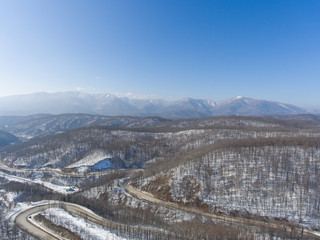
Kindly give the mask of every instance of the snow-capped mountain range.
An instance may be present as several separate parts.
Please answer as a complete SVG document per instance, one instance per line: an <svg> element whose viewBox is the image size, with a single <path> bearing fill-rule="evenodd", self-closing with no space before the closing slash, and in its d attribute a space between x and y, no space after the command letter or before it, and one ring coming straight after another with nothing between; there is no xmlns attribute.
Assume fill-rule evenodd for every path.
<svg viewBox="0 0 320 240"><path fill-rule="evenodd" d="M0 97L0 115L5 116L11 116L15 115L22 116L41 113L46 114L80 113L106 115L113 116L157 116L174 119L230 115L256 116L277 115L287 115L308 113L307 110L292 105L269 101L259 100L243 97L238 97L217 102L209 100L188 98L175 101L170 101L162 99L157 99L153 100L147 99L122 98L109 94L91 94L80 92L61 92L57 93L38 93L5 97Z"/></svg>

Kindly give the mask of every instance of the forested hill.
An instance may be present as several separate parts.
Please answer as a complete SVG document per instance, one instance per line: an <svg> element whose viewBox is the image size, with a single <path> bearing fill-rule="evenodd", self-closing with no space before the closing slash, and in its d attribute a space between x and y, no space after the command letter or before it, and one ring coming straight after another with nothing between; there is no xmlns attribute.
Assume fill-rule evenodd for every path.
<svg viewBox="0 0 320 240"><path fill-rule="evenodd" d="M14 135L10 133L3 131L0 130L0 148L8 145L13 144L19 141L17 137Z"/></svg>
<svg viewBox="0 0 320 240"><path fill-rule="evenodd" d="M0 148L0 162L12 169L20 169L21 173L31 178L35 177L28 169L42 173L42 171L85 174L100 171L123 169L144 169L127 181L141 192L167 203L173 203L211 213L267 222L271 220L284 222L295 226L320 228L320 185L320 122L317 116L307 115L280 117L242 117L236 116L178 120L167 120L159 118L142 118L130 117L110 118L83 115L85 120L80 121L78 115L63 115L59 116L43 116L35 121L46 123L31 127L32 132L42 131L41 135L34 134L32 138L26 138L22 141ZM108 188L101 188L99 194L101 202L107 195L112 203L125 193L122 189L112 197L108 195ZM13 124L7 129L15 129L18 135L24 133L28 129ZM45 180L56 175L43 173ZM128 204L126 195L123 199L123 204ZM72 116L77 116L73 123ZM51 125L55 120L57 125Z"/></svg>
<svg viewBox="0 0 320 240"><path fill-rule="evenodd" d="M132 118L109 119L106 126L101 125L78 128L55 133L47 136L36 137L25 142L16 144L0 152L1 160L11 165L34 168L49 166L56 168L65 168L85 158L98 155L116 157L124 161L127 167L143 167L153 162L157 162L179 156L187 151L202 151L202 147L214 145L229 139L247 139L289 137L302 136L318 136L319 121L309 120L286 120L273 118L255 117L221 117L168 121L155 118L138 119ZM119 126L110 124L115 122L126 123Z"/></svg>
<svg viewBox="0 0 320 240"><path fill-rule="evenodd" d="M37 115L23 116L4 116L0 117L0 130L9 132L25 140L40 136L51 135L60 132L87 126L95 126L99 125L103 126L122 127L141 127L154 126L162 122L169 121L158 117L145 117L147 118L126 116L122 117L113 117L97 115L81 114L62 114L58 115L44 114L35 114Z"/></svg>

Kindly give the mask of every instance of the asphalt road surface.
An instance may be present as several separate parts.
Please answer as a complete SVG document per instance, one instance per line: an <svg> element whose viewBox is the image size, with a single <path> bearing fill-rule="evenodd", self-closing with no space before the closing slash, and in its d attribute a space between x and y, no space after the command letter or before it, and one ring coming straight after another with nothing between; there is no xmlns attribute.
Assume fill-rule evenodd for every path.
<svg viewBox="0 0 320 240"><path fill-rule="evenodd" d="M64 238L62 238L49 231L45 231L45 229L40 228L32 222L29 216L35 213L43 211L51 207L58 207L58 204L43 204L45 205L36 206L26 210L17 215L15 219L16 224L23 230L27 232L33 236L39 239L52 240L50 239L56 240L60 240Z"/></svg>

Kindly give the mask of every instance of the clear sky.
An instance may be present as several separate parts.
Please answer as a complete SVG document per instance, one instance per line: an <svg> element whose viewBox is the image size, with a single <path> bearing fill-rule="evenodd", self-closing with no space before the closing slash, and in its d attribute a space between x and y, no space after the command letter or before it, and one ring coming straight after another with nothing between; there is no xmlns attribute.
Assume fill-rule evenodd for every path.
<svg viewBox="0 0 320 240"><path fill-rule="evenodd" d="M320 0L251 0L207 0L116 0L112 1L104 0L0 0L0 96L43 91L51 92L80 90L97 93L103 92L124 95L130 93L138 96L159 97L174 99L187 97L219 100L240 95L260 99L272 100L304 106L320 106Z"/></svg>

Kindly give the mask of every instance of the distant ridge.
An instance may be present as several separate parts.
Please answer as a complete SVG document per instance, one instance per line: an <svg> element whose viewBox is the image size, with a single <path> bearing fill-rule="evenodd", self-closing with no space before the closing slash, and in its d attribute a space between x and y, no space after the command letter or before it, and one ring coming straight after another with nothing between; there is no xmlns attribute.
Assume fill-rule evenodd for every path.
<svg viewBox="0 0 320 240"><path fill-rule="evenodd" d="M226 116L231 115L254 116L287 115L300 114L306 114L308 111L293 105L263 100L259 100L238 96L238 97L217 102L211 100L187 98L175 101L169 101L161 99L146 100L142 99L126 98L122 98L109 94L91 94L80 92L60 92L56 93L38 93L5 97L0 97L0 116L23 116L35 114L52 114L75 113L95 114L113 116L156 116L173 119L192 118L215 116Z"/></svg>

